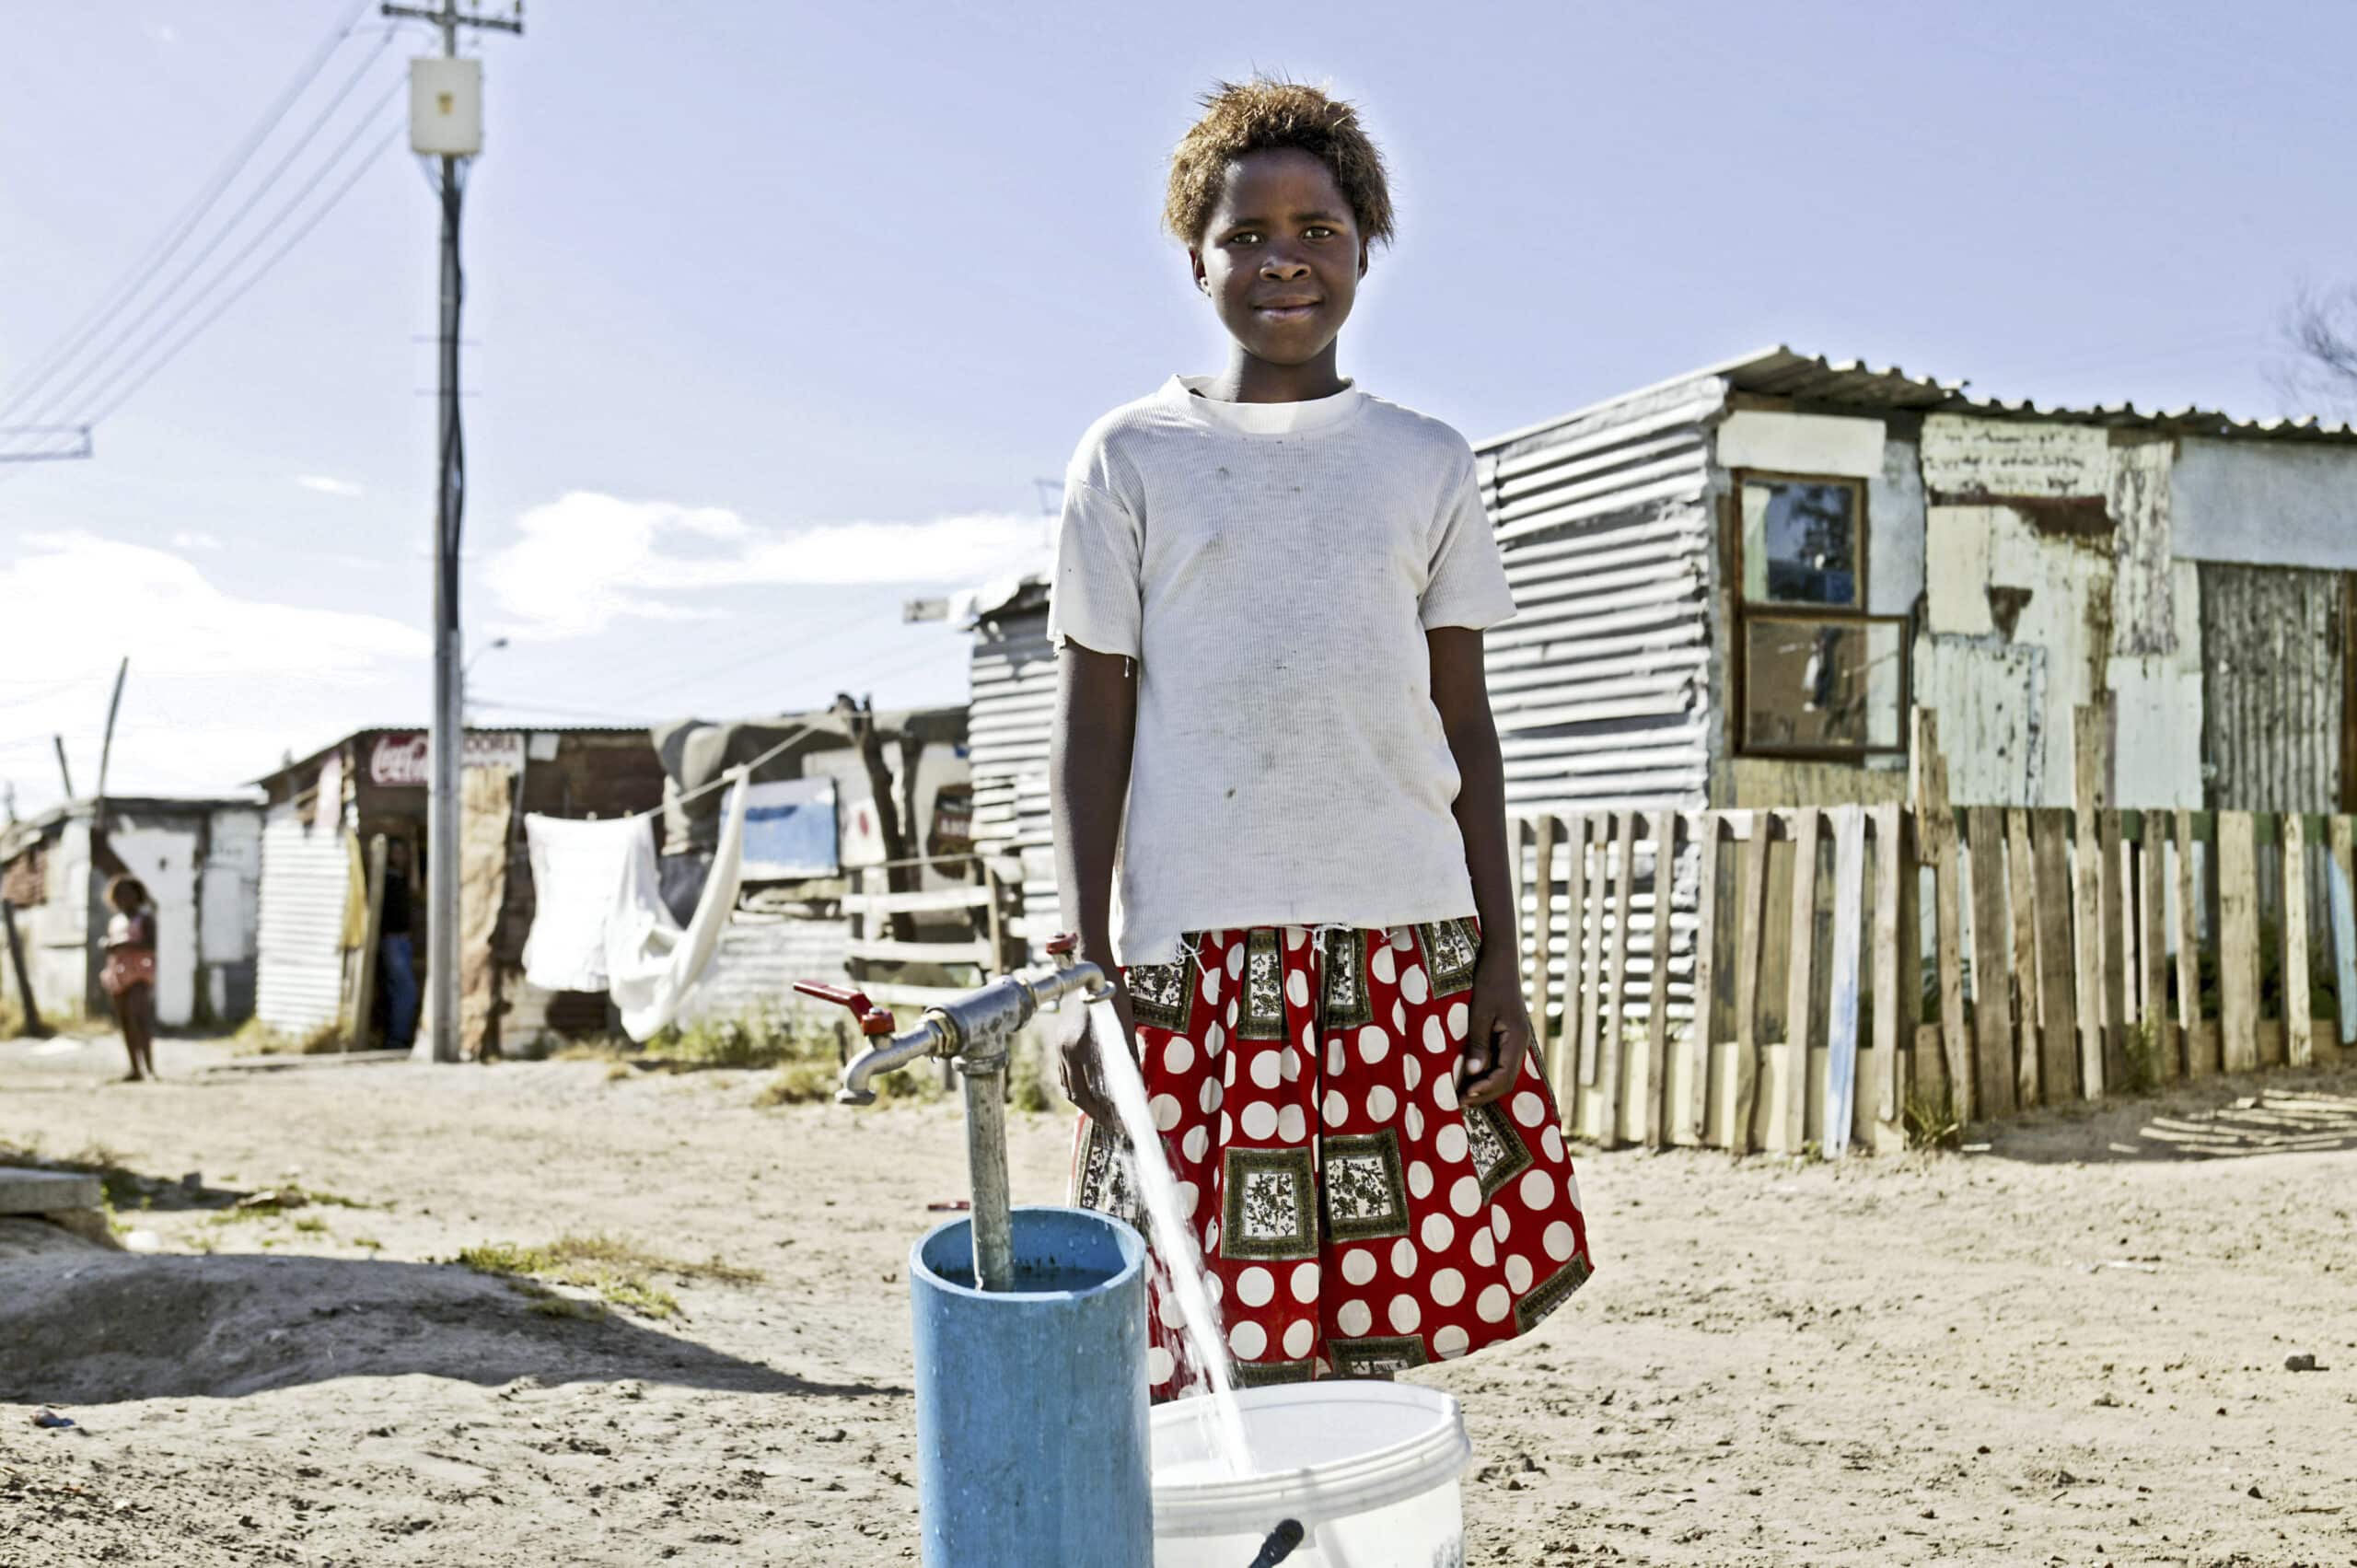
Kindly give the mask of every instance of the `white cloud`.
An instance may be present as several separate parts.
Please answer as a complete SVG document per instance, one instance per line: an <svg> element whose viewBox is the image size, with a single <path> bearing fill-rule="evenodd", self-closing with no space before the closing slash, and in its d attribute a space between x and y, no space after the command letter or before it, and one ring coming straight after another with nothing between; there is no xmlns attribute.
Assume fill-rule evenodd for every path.
<svg viewBox="0 0 2357 1568"><path fill-rule="evenodd" d="M288 748L304 750L332 736L423 706L429 639L424 631L381 615L308 608L238 596L209 581L195 564L169 552L72 532L22 536L0 561L0 669L17 679L0 686L0 772L39 798L55 796L58 779L48 736L65 736L81 788L92 787L109 686L118 659L129 656L131 671L112 764L110 790L184 793L232 790L273 766Z"/></svg>
<svg viewBox="0 0 2357 1568"><path fill-rule="evenodd" d="M178 532L173 535L170 542L175 549L185 550L219 550L223 548L222 541L215 536L208 532L193 530Z"/></svg>
<svg viewBox="0 0 2357 1568"><path fill-rule="evenodd" d="M357 482L326 475L297 475L295 482L304 488L319 493L346 498L354 498L366 494L365 487Z"/></svg>
<svg viewBox="0 0 2357 1568"><path fill-rule="evenodd" d="M591 634L621 618L702 619L721 613L712 606L679 603L679 597L743 587L906 584L964 586L1039 561L1045 555L1043 517L1012 514L975 514L919 522L846 522L791 529L752 525L733 512L576 492L526 512L517 523L521 537L489 558L479 576L508 620L497 630L517 637L550 639Z"/></svg>

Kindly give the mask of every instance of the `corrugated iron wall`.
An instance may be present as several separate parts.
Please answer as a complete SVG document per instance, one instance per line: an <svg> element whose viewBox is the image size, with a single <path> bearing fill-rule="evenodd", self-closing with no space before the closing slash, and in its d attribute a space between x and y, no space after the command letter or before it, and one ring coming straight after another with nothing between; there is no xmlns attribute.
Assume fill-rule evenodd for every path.
<svg viewBox="0 0 2357 1568"><path fill-rule="evenodd" d="M341 940L350 865L342 828L332 820L316 827L306 822L295 805L271 807L264 823L258 928L257 1016L265 1027L297 1037L336 1021L341 1007L343 959Z"/></svg>
<svg viewBox="0 0 2357 1568"><path fill-rule="evenodd" d="M2210 768L2207 804L2219 810L2332 812L2340 803L2346 669L2343 582L2339 573L2205 562L2199 565L2200 610L2203 652L2203 756Z"/></svg>
<svg viewBox="0 0 2357 1568"><path fill-rule="evenodd" d="M1011 933L1029 942L1035 957L1057 921L1058 901L1048 793L1048 747L1056 691L1056 662L1048 636L1044 590L1027 590L1024 597L983 620L977 629L972 652L969 739L971 777L975 795L974 836L982 854L1017 856L1021 864L1021 912L1010 925Z"/></svg>
<svg viewBox="0 0 2357 1568"><path fill-rule="evenodd" d="M1724 383L1706 377L1630 397L1495 442L1478 451L1480 476L1519 613L1487 637L1489 688L1503 748L1510 810L1568 812L1631 806L1704 807L1708 784L1711 669L1709 599L1714 530L1707 424L1724 406Z"/></svg>

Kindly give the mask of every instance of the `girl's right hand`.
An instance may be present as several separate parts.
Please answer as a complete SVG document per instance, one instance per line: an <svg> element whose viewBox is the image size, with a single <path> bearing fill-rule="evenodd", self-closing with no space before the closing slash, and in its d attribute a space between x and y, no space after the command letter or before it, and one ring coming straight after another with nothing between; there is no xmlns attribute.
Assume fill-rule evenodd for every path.
<svg viewBox="0 0 2357 1568"><path fill-rule="evenodd" d="M1105 1086L1099 1052L1104 1047L1097 1038L1095 1010L1084 1014L1084 1028L1062 1047L1060 1074L1064 1094L1093 1123L1117 1130L1121 1125ZM1123 1039L1114 1048L1126 1050L1132 1062L1137 1061L1135 1028L1127 989L1115 983L1110 1001L1121 1026Z"/></svg>

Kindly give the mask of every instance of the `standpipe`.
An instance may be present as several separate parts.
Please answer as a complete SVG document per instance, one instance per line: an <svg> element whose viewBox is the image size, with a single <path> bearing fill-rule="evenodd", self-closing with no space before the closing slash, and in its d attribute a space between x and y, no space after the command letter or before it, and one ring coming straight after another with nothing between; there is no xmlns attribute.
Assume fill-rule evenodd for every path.
<svg viewBox="0 0 2357 1568"><path fill-rule="evenodd" d="M1014 1256L1004 1121L1005 1077L1012 1038L1037 1013L1075 994L1091 1003L1107 993L1107 980L1101 966L1074 958L1077 939L1065 935L1047 944L1050 964L1008 974L966 995L927 1007L913 1028L898 1032L893 1016L856 989L813 981L795 982L795 992L849 1008L869 1045L844 1068L837 1103L865 1106L877 1098L872 1085L877 1076L923 1059L938 1057L955 1062L964 1082L976 1287L987 1292L1013 1289Z"/></svg>

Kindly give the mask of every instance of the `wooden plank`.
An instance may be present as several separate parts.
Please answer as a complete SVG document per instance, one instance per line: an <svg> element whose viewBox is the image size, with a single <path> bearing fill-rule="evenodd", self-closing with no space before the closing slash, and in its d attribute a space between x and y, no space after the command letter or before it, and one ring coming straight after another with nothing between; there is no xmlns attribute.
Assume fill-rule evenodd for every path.
<svg viewBox="0 0 2357 1568"><path fill-rule="evenodd" d="M1672 914L1676 877L1676 836L1679 819L1678 813L1664 808L1652 813L1650 832L1655 847L1655 873L1652 889L1653 919L1646 1031L1647 1107L1646 1143L1655 1149L1669 1147L1669 1072L1666 1028L1668 960L1673 936Z"/></svg>
<svg viewBox="0 0 2357 1568"><path fill-rule="evenodd" d="M1619 850L1612 852L1616 864L1608 957L1601 988L1598 1088L1602 1106L1596 1138L1602 1147L1612 1148L1621 1142L1627 1063L1627 1032L1624 1015L1629 928L1633 910L1634 876L1639 814L1632 811L1620 813Z"/></svg>
<svg viewBox="0 0 2357 1568"><path fill-rule="evenodd" d="M2076 1016L2077 979L2069 854L2069 813L2060 808L2041 808L2032 812L2039 1000L2039 1084L2042 1104L2060 1105L2078 1097L2081 1058Z"/></svg>
<svg viewBox="0 0 2357 1568"><path fill-rule="evenodd" d="M1832 932L1827 1028L1828 1068L1820 1141L1829 1157L1842 1157L1849 1150L1855 1109L1855 1080L1861 946L1864 900L1864 815L1860 806L1832 807L1834 846Z"/></svg>
<svg viewBox="0 0 2357 1568"><path fill-rule="evenodd" d="M2308 842L2303 815L2291 811L2282 817L2281 891L2282 900L2281 982L2286 1054L2291 1065L2312 1066L2316 1055L2309 988L2307 860Z"/></svg>
<svg viewBox="0 0 2357 1568"><path fill-rule="evenodd" d="M1904 1076L1899 1069L1900 1040L1910 1040L1918 1006L1919 936L1903 920L1902 877L1911 869L1902 850L1900 808L1894 803L1870 807L1875 844L1875 926L1872 981L1874 1003L1873 1033L1878 1072L1877 1119L1891 1127L1900 1126Z"/></svg>
<svg viewBox="0 0 2357 1568"><path fill-rule="evenodd" d="M902 892L847 893L842 901L846 913L854 911L872 919L897 912L953 910L987 907L992 900L993 889L986 883L974 885Z"/></svg>
<svg viewBox="0 0 2357 1568"><path fill-rule="evenodd" d="M1708 1143L1708 1112L1718 950L1717 922L1720 813L1705 811L1696 816L1694 840L1699 868L1698 922L1693 978L1693 1013L1686 1040L1689 1065L1686 1126L1697 1144Z"/></svg>
<svg viewBox="0 0 2357 1568"><path fill-rule="evenodd" d="M1757 1099L1759 1063L1758 1017L1760 985L1760 955L1769 838L1767 820L1763 813L1750 839L1742 845L1737 892L1736 968L1736 1043L1730 1148L1739 1156L1752 1148L1752 1125Z"/></svg>
<svg viewBox="0 0 2357 1568"><path fill-rule="evenodd" d="M2114 1086L2128 1081L2126 1057L2128 1034L2131 1022L2129 944L2131 931L2126 916L2126 889L2121 851L2122 825L2118 811L2107 808L2097 812L2097 847L2103 862L2100 889L2103 923L2105 1019L2104 1043L2105 1084Z"/></svg>
<svg viewBox="0 0 2357 1568"><path fill-rule="evenodd" d="M1582 1012L1580 1040L1581 1083L1591 1087L1597 1083L1600 1028L1603 1000L1609 993L1610 981L1605 973L1605 929L1608 921L1612 828L1612 816L1606 814L1590 819L1588 838L1595 850L1594 862L1586 881L1587 895L1583 915L1585 924L1580 999Z"/></svg>
<svg viewBox="0 0 2357 1568"><path fill-rule="evenodd" d="M2343 1051L2357 1045L2357 822L2348 816L2336 814L2329 821L2328 893L2332 922L2339 1046ZM2347 781L2347 788L2357 788L2357 779Z"/></svg>
<svg viewBox="0 0 2357 1568"><path fill-rule="evenodd" d="M926 942L899 942L884 939L851 941L846 944L846 956L869 962L963 964L992 968L995 956L988 950L987 941L970 938L959 941Z"/></svg>
<svg viewBox="0 0 2357 1568"><path fill-rule="evenodd" d="M1996 807L1974 807L1967 812L1970 862L1974 1007L1975 1101L1981 1118L2011 1114L2017 1107L2012 1019L2010 924L2004 903L2003 811Z"/></svg>
<svg viewBox="0 0 2357 1568"><path fill-rule="evenodd" d="M1799 1153L1805 1144L1809 1080L1809 1050L1814 1036L1813 985L1818 850L1823 814L1819 807L1803 807L1792 814L1791 822L1794 853L1791 911L1790 960L1787 974L1784 1056L1787 1088L1782 1142L1785 1153Z"/></svg>
<svg viewBox="0 0 2357 1568"><path fill-rule="evenodd" d="M1919 709L1917 828L1934 874L1933 889L1942 1052L1953 1117L1960 1123L1976 1120L1978 1112L1972 1048L1964 1023L1957 836L1949 803L1946 762L1938 747L1934 714Z"/></svg>
<svg viewBox="0 0 2357 1568"><path fill-rule="evenodd" d="M1569 1120L1576 1109L1560 1093L1563 1080L1555 1059L1559 1047L1551 1031L1550 1014L1552 946L1555 909L1552 869L1559 823L1552 815L1539 817L1535 823L1533 883L1536 900L1532 925L1532 973L1530 982L1534 1040L1533 1048L1549 1082L1557 1086L1559 1111Z"/></svg>
<svg viewBox="0 0 2357 1568"><path fill-rule="evenodd" d="M2074 709L2073 747L2073 932L2076 946L2075 991L2080 1035L2080 1088L2084 1098L2099 1098L2105 1086L2103 1029L2104 936L2101 853L2097 842L2096 816L2105 801L2102 784L2107 754L2106 715L2101 706L2086 705Z"/></svg>
<svg viewBox="0 0 2357 1568"><path fill-rule="evenodd" d="M2259 958L2253 817L2250 813L2222 811L2215 815L2219 906L2219 954L2222 1066L2228 1072L2254 1070L2259 1063L2258 1039Z"/></svg>
<svg viewBox="0 0 2357 1568"><path fill-rule="evenodd" d="M2038 1022L2041 1015L2036 923L2034 855L2029 812L2015 807L2005 814L2007 905L2011 925L2010 958L2016 999L2016 1019L2014 1036L2016 1104L2025 1109L2040 1104L2041 1070Z"/></svg>
<svg viewBox="0 0 2357 1568"><path fill-rule="evenodd" d="M1584 958L1586 904L1588 896L1587 818L1582 813L1564 817L1561 840L1566 859L1565 890L1561 937L1565 958L1557 1052L1560 1063L1556 1080L1562 1110L1569 1116L1576 1116L1582 1043L1579 1020L1585 984Z"/></svg>
<svg viewBox="0 0 2357 1568"><path fill-rule="evenodd" d="M995 974L1022 967L1020 958L1010 960L1006 947L1004 888L997 869L991 861L981 861L981 887L986 899L984 940L993 956L992 969Z"/></svg>
<svg viewBox="0 0 2357 1568"><path fill-rule="evenodd" d="M2169 880L2167 861L2168 813L2150 809L2143 814L2138 885L2142 927L2139 948L2142 968L2141 1016L2147 1029L2156 1075L2164 1082L2180 1076L2179 1040L2167 1003L2167 970L2165 915Z"/></svg>
<svg viewBox="0 0 2357 1568"><path fill-rule="evenodd" d="M2182 1033L2186 1073L2189 1076L2219 1071L2215 1030L2204 1028L2200 982L2199 912L2202 906L2197 900L2192 813L2179 811L2174 823L2176 901L2173 914L2177 956L2177 1023Z"/></svg>

